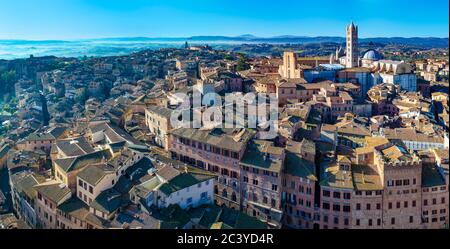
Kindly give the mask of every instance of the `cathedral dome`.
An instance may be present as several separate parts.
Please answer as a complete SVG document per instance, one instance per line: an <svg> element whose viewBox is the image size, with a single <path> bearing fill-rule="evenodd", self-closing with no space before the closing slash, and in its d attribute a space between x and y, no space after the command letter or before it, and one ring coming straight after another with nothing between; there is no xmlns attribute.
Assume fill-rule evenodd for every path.
<svg viewBox="0 0 450 249"><path fill-rule="evenodd" d="M366 51L363 57L363 59L368 60L377 61L382 59L382 58L381 54L378 51L371 49L367 51Z"/></svg>

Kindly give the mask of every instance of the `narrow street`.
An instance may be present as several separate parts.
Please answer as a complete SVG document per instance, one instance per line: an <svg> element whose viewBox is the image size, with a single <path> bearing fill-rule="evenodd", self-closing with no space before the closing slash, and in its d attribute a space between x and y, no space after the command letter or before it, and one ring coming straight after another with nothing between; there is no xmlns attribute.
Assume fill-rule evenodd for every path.
<svg viewBox="0 0 450 249"><path fill-rule="evenodd" d="M6 211L12 211L11 207L12 207L10 191L9 180L8 170L6 168L1 170L0 171L0 189L4 194L6 198L6 202L7 204L6 206L8 210Z"/></svg>

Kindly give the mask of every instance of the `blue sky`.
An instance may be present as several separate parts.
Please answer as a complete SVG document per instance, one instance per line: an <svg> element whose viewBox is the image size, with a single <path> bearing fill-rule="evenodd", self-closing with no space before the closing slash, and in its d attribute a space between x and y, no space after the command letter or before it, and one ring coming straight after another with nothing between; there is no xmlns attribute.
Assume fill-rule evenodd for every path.
<svg viewBox="0 0 450 249"><path fill-rule="evenodd" d="M35 40L54 39L72 39L118 37L186 37L198 35L220 35L235 36L245 34L251 34L264 37L282 35L327 36L345 36L345 26L352 20L360 26L360 37L388 37L397 36L410 37L417 36L424 37L428 36L449 37L449 0L295 0L153 0L0 0L0 39L31 39Z"/></svg>

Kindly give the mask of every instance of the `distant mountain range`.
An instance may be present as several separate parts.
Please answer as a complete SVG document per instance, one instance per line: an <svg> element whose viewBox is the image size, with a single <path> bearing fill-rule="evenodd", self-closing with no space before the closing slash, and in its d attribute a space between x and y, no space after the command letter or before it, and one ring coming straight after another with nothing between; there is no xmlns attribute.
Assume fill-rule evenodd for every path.
<svg viewBox="0 0 450 249"><path fill-rule="evenodd" d="M238 36L203 36L181 37L163 37L159 38L139 37L108 38L90 39L83 39L70 41L60 40L43 40L39 41L27 40L0 40L0 44L14 44L16 45L21 43L26 44L60 44L78 42L109 42L113 41L122 42L181 42L185 41L199 43L230 43L284 43L322 43L326 42L341 43L345 43L345 38L336 36L319 36L315 37L301 36L286 35L270 37L259 37L248 34L244 35ZM408 38L402 37L376 37L372 38L359 38L360 42L370 42L386 44L395 44L414 45L440 48L449 46L449 38L427 37L412 37Z"/></svg>
<svg viewBox="0 0 450 249"><path fill-rule="evenodd" d="M248 34L234 37L230 36L197 36L181 38L153 38L141 37L119 38L115 38L95 39L101 41L110 41L114 40L119 41L143 41L141 42L150 41L167 41L178 42L185 41L199 43L219 43L223 42L230 43L228 42L237 43L276 43L322 43L326 42L341 43L345 43L345 38L336 36L319 36L315 37L299 36L286 35L271 37L258 37ZM449 46L449 38L427 37L412 37L408 38L402 37L376 37L372 38L359 38L360 42L367 43L369 42L387 44L399 44L444 48Z"/></svg>
<svg viewBox="0 0 450 249"><path fill-rule="evenodd" d="M0 59L6 59L25 58L31 55L38 56L52 55L62 57L101 56L120 55L124 55L146 49L153 49L177 47L183 47L186 41L193 45L206 44L223 47L230 46L238 46L242 44L258 44L262 43L271 44L282 44L335 43L340 44L345 43L345 37L326 36L312 37L287 35L265 38L247 34L235 37L223 36L196 36L190 37L168 38L131 37L119 38L88 39L72 40L42 40L38 41L26 40L0 40ZM366 38L360 39L360 43L365 43L372 42L376 44L384 44L407 45L428 49L429 48L448 48L449 44L449 38L423 37L414 37L410 38L396 37L386 38L380 37L378 38Z"/></svg>

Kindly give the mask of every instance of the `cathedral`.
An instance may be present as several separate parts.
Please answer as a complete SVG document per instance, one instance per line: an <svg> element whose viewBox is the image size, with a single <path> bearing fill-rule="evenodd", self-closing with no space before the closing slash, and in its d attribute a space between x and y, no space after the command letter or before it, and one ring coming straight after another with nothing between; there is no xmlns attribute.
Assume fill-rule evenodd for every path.
<svg viewBox="0 0 450 249"><path fill-rule="evenodd" d="M346 46L345 50L341 47L337 48L335 53L331 54L330 59L330 64L339 64L348 69L353 68L351 71L354 79L346 77L339 80L343 81L356 80L361 86L362 92L365 93L373 86L382 83L389 83L401 86L402 89L408 91L416 91L417 87L417 77L409 64L403 61L384 60L382 54L374 49L368 49L364 54L362 58L359 57L358 42L358 27L352 22L346 29Z"/></svg>

